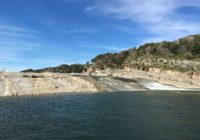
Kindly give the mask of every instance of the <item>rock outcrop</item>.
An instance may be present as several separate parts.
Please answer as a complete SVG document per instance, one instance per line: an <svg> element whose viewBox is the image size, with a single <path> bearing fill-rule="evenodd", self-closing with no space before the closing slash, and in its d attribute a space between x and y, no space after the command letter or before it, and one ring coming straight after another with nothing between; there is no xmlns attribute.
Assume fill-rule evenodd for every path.
<svg viewBox="0 0 200 140"><path fill-rule="evenodd" d="M178 71L168 70L164 70L157 68L153 68L148 71L144 71L135 69L128 67L124 68L126 69L114 69L108 68L103 70L99 69L96 69L92 68L88 69L88 73L91 75L106 76L121 77L131 79L140 78L147 79L159 82L165 84L173 85L178 87L192 89L200 89L200 77L199 73L191 72L187 72L183 73Z"/></svg>
<svg viewBox="0 0 200 140"><path fill-rule="evenodd" d="M179 85L184 86L191 88L195 87L196 88L200 88L200 35L194 35L182 38L172 42L167 42L165 41L157 43L148 43L140 46L140 47L131 49L117 53L109 53L96 56L92 61L91 65L89 66L87 70L89 74L100 75L113 75L121 77L122 76L129 78L144 78L166 83Z"/></svg>
<svg viewBox="0 0 200 140"><path fill-rule="evenodd" d="M17 95L34 95L38 94L55 93L77 92L94 92L98 91L94 84L89 81L86 80L79 77L68 75L70 74L61 74L43 73L39 74L33 73L1 73L0 86L0 95L2 96Z"/></svg>

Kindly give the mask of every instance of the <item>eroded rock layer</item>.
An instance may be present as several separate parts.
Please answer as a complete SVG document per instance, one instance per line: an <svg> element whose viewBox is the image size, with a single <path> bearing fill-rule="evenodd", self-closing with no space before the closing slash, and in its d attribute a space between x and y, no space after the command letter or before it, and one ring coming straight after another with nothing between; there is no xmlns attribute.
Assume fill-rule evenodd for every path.
<svg viewBox="0 0 200 140"><path fill-rule="evenodd" d="M68 75L70 74L59 74L43 73L39 74L33 73L1 73L0 86L0 95L2 96L17 95L32 95L50 93L56 93L77 92L95 92L98 90L97 89L94 85L94 84L89 81L86 80L79 77Z"/></svg>

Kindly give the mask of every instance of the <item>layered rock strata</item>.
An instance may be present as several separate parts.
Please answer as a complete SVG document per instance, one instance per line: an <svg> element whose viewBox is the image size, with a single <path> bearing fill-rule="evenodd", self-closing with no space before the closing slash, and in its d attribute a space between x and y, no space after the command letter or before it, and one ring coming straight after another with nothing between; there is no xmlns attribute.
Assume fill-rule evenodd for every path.
<svg viewBox="0 0 200 140"><path fill-rule="evenodd" d="M106 76L110 76L127 78L131 79L140 78L147 79L159 82L165 84L175 85L175 86L184 88L188 88L188 89L192 88L196 89L200 89L200 74L196 72L184 72L186 73L170 70L164 70L157 68L153 68L148 70L150 71L145 71L129 68L128 67L124 69L112 69L108 68L103 70L97 69L87 69L89 70L88 73L92 75Z"/></svg>
<svg viewBox="0 0 200 140"><path fill-rule="evenodd" d="M87 80L83 79L79 77L68 75L70 74L59 74L43 73L39 74L33 73L1 73L0 86L0 95L2 96L17 95L32 95L50 93L56 93L77 92L95 92L98 90L97 89L93 83Z"/></svg>

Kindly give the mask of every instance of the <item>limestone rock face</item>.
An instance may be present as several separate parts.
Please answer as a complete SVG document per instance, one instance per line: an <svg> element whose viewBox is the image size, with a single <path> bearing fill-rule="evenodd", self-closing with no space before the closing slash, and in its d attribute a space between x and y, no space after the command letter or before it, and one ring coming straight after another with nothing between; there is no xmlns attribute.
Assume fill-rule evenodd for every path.
<svg viewBox="0 0 200 140"><path fill-rule="evenodd" d="M195 79L200 80L200 73L196 72L195 71L192 75L192 79Z"/></svg>
<svg viewBox="0 0 200 140"><path fill-rule="evenodd" d="M66 74L57 74L45 73L41 74L31 73L4 73L3 76L0 81L0 95L33 95L37 94L56 93L77 92L93 92L97 91L97 90L93 83L79 77L73 76Z"/></svg>
<svg viewBox="0 0 200 140"><path fill-rule="evenodd" d="M183 72L172 70L164 70L160 68L151 68L147 71L144 71L128 67L125 67L125 69L112 69L96 70L96 72L93 68L93 75L105 75L109 76L111 74L112 76L128 78L130 79L137 78L142 78L151 80L159 82L166 84L174 85L179 87L188 88L193 88L200 89L200 73L198 72Z"/></svg>

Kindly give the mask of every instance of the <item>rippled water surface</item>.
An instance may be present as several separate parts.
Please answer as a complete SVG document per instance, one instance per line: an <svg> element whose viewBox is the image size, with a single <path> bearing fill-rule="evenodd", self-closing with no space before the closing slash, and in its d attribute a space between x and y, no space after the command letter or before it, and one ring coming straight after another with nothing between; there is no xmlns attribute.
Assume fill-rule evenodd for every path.
<svg viewBox="0 0 200 140"><path fill-rule="evenodd" d="M22 97L0 97L0 140L74 140L95 140L146 140L200 140L200 96L194 92L154 91L148 91L146 92L122 92L93 94L69 95L53 95Z"/></svg>

